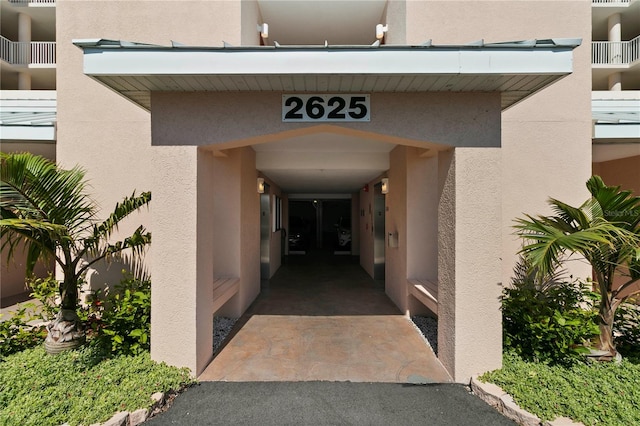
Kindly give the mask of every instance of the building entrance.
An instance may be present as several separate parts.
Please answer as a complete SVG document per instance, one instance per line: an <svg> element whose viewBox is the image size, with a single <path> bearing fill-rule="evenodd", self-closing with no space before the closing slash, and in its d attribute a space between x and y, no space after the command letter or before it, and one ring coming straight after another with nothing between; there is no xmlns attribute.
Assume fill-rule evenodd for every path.
<svg viewBox="0 0 640 426"><path fill-rule="evenodd" d="M452 380L412 323L386 295L384 289L348 256L336 256L326 251L315 251L306 256L296 256L282 266L270 280L258 298L236 324L236 332L199 377L203 381L334 381L407 383L417 376L429 381L444 382Z"/></svg>
<svg viewBox="0 0 640 426"><path fill-rule="evenodd" d="M312 251L321 250L330 251L335 254L352 255L352 199L333 199L311 198L303 200L299 199L289 201L288 216L288 254L293 255L306 254Z"/></svg>

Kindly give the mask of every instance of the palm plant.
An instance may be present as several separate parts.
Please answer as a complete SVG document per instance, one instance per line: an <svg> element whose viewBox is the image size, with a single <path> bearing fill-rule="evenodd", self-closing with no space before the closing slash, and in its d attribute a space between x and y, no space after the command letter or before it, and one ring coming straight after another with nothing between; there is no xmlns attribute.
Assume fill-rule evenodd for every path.
<svg viewBox="0 0 640 426"><path fill-rule="evenodd" d="M23 245L26 255L27 276L32 275L34 267L39 259L53 258L62 273L63 279L59 286L61 302L59 311L54 321L48 325L48 335L44 345L67 347L73 347L85 337L77 316L79 285L88 268L97 262L120 257L126 249L137 257L151 241L151 234L142 226L138 227L131 236L116 242L111 242L111 236L123 219L150 202L152 195L148 192L125 198L103 222L98 219L98 207L86 193L85 171L78 167L68 170L61 169L54 163L42 157L26 153L12 154L0 153L0 227L3 237L2 250L6 249L8 262L18 247Z"/></svg>
<svg viewBox="0 0 640 426"><path fill-rule="evenodd" d="M600 350L605 351L608 357L614 357L617 353L612 332L615 313L619 305L630 296L640 293L640 289L635 285L640 279L640 197L632 195L631 191L621 190L619 186L607 186L599 176L592 176L587 182L587 188L591 194L590 198L577 208L554 199L548 200L555 215L533 217L528 215L524 218L516 219L516 232L524 241L521 253L535 267L544 273L551 271L565 258L565 254L578 253L592 265L594 278L601 297L599 306ZM615 277L621 277L624 281L620 284L614 285Z"/></svg>

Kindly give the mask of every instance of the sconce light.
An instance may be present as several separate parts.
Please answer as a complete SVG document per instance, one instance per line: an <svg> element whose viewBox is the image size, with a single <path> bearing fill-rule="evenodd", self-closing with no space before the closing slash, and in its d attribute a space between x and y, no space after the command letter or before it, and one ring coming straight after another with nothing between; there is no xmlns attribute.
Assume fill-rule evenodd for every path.
<svg viewBox="0 0 640 426"><path fill-rule="evenodd" d="M388 25L377 24L376 27L376 39L381 40L384 36L384 32L385 34L388 30Z"/></svg>
<svg viewBox="0 0 640 426"><path fill-rule="evenodd" d="M381 181L381 193L383 194L387 194L389 190L389 179L387 178L382 178Z"/></svg>
<svg viewBox="0 0 640 426"><path fill-rule="evenodd" d="M257 30L260 34L262 38L266 38L265 39L269 37L269 27L267 23L263 23L262 25L257 25Z"/></svg>
<svg viewBox="0 0 640 426"><path fill-rule="evenodd" d="M262 178L257 178L257 192L261 194L262 194L265 192L265 188L264 179Z"/></svg>

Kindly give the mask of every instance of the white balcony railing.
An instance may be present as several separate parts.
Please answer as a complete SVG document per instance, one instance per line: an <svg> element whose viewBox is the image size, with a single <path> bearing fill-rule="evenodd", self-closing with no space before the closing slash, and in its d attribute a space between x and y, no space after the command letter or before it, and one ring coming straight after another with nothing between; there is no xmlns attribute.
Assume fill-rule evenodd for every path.
<svg viewBox="0 0 640 426"><path fill-rule="evenodd" d="M29 4L50 5L55 5L56 1L57 0L9 0L10 3L17 6L28 6Z"/></svg>
<svg viewBox="0 0 640 426"><path fill-rule="evenodd" d="M640 59L640 35L630 41L613 42L599 41L592 42L592 64L622 65L629 64Z"/></svg>
<svg viewBox="0 0 640 426"><path fill-rule="evenodd" d="M632 0L592 0L592 4L596 5L600 5L604 4L608 5L611 4L615 5L616 4L620 4L629 5L631 1Z"/></svg>
<svg viewBox="0 0 640 426"><path fill-rule="evenodd" d="M35 64L42 65L52 65L56 63L56 42L14 42L4 37L0 36L0 58L5 61L13 65L31 65Z"/></svg>

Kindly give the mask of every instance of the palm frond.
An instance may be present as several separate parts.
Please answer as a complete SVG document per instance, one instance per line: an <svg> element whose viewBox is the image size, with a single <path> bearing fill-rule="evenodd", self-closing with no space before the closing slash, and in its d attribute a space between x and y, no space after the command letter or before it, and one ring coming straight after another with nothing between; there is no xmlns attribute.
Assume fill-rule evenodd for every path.
<svg viewBox="0 0 640 426"><path fill-rule="evenodd" d="M639 232L638 228L640 225L640 196L633 196L632 191L626 190L621 190L619 186L607 186L599 176L592 176L586 184L593 197L601 207L603 213L603 217L609 221L618 223L620 227Z"/></svg>
<svg viewBox="0 0 640 426"><path fill-rule="evenodd" d="M96 209L95 205L85 193L84 171L77 167L70 170L59 169L56 164L42 157L26 154L1 154L2 172L0 182L0 207L5 211L12 211L16 217L30 218L67 226L70 235L77 234L79 226L93 218Z"/></svg>
<svg viewBox="0 0 640 426"><path fill-rule="evenodd" d="M130 197L126 197L121 203L117 203L114 210L106 220L99 224L94 225L90 236L84 239L84 246L87 251L92 252L99 250L98 244L109 239L114 231L117 230L118 224L125 218L134 212L149 204L151 200L151 192L144 192L136 197L135 191Z"/></svg>
<svg viewBox="0 0 640 426"><path fill-rule="evenodd" d="M95 263L104 259L109 260L117 258L125 251L130 251L134 256L138 256L142 254L147 245L151 244L151 233L146 231L145 227L141 226L136 229L132 235L124 239L124 240L113 243L95 244L89 248L86 253L90 256L92 260L83 266L79 272L81 272L87 269Z"/></svg>

